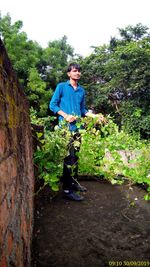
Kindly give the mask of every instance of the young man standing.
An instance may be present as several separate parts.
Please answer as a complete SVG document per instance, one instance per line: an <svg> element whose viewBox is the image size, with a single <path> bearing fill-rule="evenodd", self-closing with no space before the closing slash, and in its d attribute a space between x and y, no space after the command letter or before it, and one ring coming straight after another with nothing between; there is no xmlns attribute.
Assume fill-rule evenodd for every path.
<svg viewBox="0 0 150 267"><path fill-rule="evenodd" d="M77 176L78 164L78 158L76 154L76 151L73 145L73 141L76 139L79 139L79 135L78 130L76 126L76 121L77 117L83 117L87 116L94 117L99 115L93 114L86 109L85 104L85 92L78 82L81 76L81 66L75 63L71 63L68 67L67 72L69 79L68 81L64 82L58 84L49 105L50 108L54 113L59 115L59 123L63 120L68 121L70 131L74 132L73 138L70 142L69 156L64 159L64 164L63 175L62 179L64 196L65 198L77 201L80 201L84 199L82 195L81 197L76 191L85 192L86 188L80 185L76 180ZM68 166L73 166L74 170L73 170Z"/></svg>

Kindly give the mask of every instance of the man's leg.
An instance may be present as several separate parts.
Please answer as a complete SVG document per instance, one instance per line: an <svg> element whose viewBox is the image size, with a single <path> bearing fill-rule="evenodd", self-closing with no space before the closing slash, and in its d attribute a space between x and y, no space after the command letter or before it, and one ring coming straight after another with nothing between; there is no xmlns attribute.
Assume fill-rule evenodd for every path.
<svg viewBox="0 0 150 267"><path fill-rule="evenodd" d="M67 156L64 160L63 172L63 176L61 180L62 180L63 184L63 190L71 190L72 188L73 179L72 174L72 170L74 167L73 159L70 154L69 156Z"/></svg>
<svg viewBox="0 0 150 267"><path fill-rule="evenodd" d="M61 180L63 184L63 192L64 198L65 198L76 201L82 201L84 198L75 192L74 188L73 190L74 179L72 175L73 170L74 166L74 158L70 155L64 159L64 161L63 176Z"/></svg>
<svg viewBox="0 0 150 267"><path fill-rule="evenodd" d="M67 156L64 160L64 165L62 181L63 183L63 188L64 192L80 191L83 192L87 191L86 188L80 185L77 180L78 172L78 157L76 153L79 151L80 147L75 147L74 145L74 141L80 139L80 136L76 134L75 133L69 143L69 156Z"/></svg>
<svg viewBox="0 0 150 267"><path fill-rule="evenodd" d="M72 171L72 189L75 191L77 191L84 192L88 190L83 186L80 185L77 179L78 177L78 162L79 158L78 157L78 153L80 149L81 141L81 135L78 133L77 133L73 135L73 140L72 145L70 150L70 154L72 158L72 162L73 166ZM74 141L78 141L78 146L74 146Z"/></svg>
<svg viewBox="0 0 150 267"><path fill-rule="evenodd" d="M67 156L64 160L63 176L62 178L63 186L64 196L65 198L77 201L79 201L83 200L83 197L76 193L73 188L74 180L74 173L75 171L77 176L77 170L76 166L77 162L76 163L77 159L75 153L75 149L74 145L75 135L73 134L71 139L70 140L68 147L69 151L69 156Z"/></svg>

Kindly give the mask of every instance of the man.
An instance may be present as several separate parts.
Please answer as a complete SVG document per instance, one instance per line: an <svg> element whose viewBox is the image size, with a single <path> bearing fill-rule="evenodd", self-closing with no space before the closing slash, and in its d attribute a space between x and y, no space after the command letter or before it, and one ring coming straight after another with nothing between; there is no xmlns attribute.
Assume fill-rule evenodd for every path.
<svg viewBox="0 0 150 267"><path fill-rule="evenodd" d="M77 201L80 201L84 199L82 195L81 197L76 191L85 192L86 188L80 185L77 181L78 162L78 158L76 152L76 150L73 144L74 140L80 141L80 138L76 124L77 117L83 117L88 116L92 117L99 116L88 111L85 107L85 92L78 82L81 76L81 66L75 63L71 63L68 67L67 72L69 79L67 82L63 82L58 84L49 105L50 108L54 113L59 115L59 122L65 120L69 125L69 130L73 133L73 137L70 141L69 146L69 155L64 160L64 164L63 175L62 179L64 196L65 198ZM72 166L72 168L69 167Z"/></svg>

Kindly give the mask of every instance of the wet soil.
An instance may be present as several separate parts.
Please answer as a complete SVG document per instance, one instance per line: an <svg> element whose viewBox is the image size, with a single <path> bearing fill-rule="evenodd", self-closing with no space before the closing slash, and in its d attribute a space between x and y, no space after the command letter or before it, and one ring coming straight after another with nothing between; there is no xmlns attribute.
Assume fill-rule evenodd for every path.
<svg viewBox="0 0 150 267"><path fill-rule="evenodd" d="M80 183L87 187L88 191L82 194L86 198L81 202L68 201L62 198L61 191L54 197L46 186L38 195L35 199L35 220L33 244L33 262L32 266L41 267L92 267L115 266L150 266L150 202L146 202L143 198L145 191L139 187L127 184L121 185L111 185L110 183L103 181L98 182L94 180L87 180Z"/></svg>

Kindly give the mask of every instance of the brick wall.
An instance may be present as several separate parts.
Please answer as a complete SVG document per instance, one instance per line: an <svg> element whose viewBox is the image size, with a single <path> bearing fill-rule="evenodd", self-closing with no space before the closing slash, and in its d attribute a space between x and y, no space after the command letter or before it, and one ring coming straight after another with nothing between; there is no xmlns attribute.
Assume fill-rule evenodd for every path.
<svg viewBox="0 0 150 267"><path fill-rule="evenodd" d="M30 124L28 112L28 103L23 91L20 87L14 72L12 68L6 52L0 39L0 267L10 266L21 267L26 267L30 266L31 256L31 249L30 251L32 235L33 215L33 193L34 187L32 153L32 145Z"/></svg>

